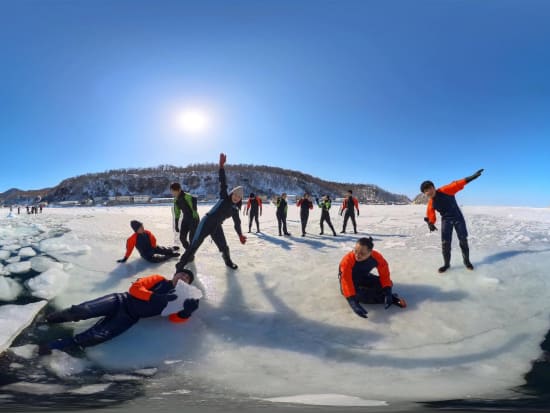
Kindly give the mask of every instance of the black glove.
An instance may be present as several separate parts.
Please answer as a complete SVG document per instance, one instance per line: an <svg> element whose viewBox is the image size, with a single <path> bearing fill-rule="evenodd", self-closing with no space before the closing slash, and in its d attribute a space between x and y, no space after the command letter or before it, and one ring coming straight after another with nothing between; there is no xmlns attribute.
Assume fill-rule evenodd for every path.
<svg viewBox="0 0 550 413"><path fill-rule="evenodd" d="M484 170L485 169L480 169L472 175L465 178L466 182L468 183L477 178L481 175Z"/></svg>
<svg viewBox="0 0 550 413"><path fill-rule="evenodd" d="M184 302L183 306L183 310L182 310L177 314L182 318L189 318L194 311L198 309L199 304L199 300L197 299L186 299Z"/></svg>
<svg viewBox="0 0 550 413"><path fill-rule="evenodd" d="M356 298L356 296L352 296L347 298L349 304L353 311L359 316L363 318L367 318L367 310L363 308Z"/></svg>
<svg viewBox="0 0 550 413"><path fill-rule="evenodd" d="M360 214L358 209L357 212L357 216L361 215Z"/></svg>
<svg viewBox="0 0 550 413"><path fill-rule="evenodd" d="M383 291L384 297L384 308L387 309L393 304L393 298L392 291L392 287L384 287L382 291Z"/></svg>
<svg viewBox="0 0 550 413"><path fill-rule="evenodd" d="M125 257L116 261L119 263L123 263L127 261L127 257Z"/></svg>
<svg viewBox="0 0 550 413"><path fill-rule="evenodd" d="M424 220L428 225L430 232L437 231L437 227L432 223L428 221L430 220L426 217L424 219Z"/></svg>
<svg viewBox="0 0 550 413"><path fill-rule="evenodd" d="M175 224L174 228L175 232L179 232L179 228L178 223L179 223L177 219L175 220Z"/></svg>

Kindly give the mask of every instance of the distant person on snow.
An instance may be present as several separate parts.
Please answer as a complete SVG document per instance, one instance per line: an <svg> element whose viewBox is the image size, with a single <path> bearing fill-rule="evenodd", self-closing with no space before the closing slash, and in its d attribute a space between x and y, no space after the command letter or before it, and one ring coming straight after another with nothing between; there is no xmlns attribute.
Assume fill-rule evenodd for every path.
<svg viewBox="0 0 550 413"><path fill-rule="evenodd" d="M121 259L117 260L118 263L125 263L132 253L134 248L137 248L142 258L153 263L157 263L165 261L173 257L178 257L180 254L176 252L180 247L167 248L158 246L156 238L149 230L145 230L143 224L136 220L132 220L130 224L135 233L127 239L126 248L126 255Z"/></svg>
<svg viewBox="0 0 550 413"><path fill-rule="evenodd" d="M340 216L345 212L344 216L343 227L341 233L345 233L348 220L351 218L355 234L357 234L357 229L355 217L355 209L357 212L357 216L359 216L359 204L357 198L352 195L352 191L351 189L347 191L347 195L342 204L340 211Z"/></svg>
<svg viewBox="0 0 550 413"><path fill-rule="evenodd" d="M435 226L436 218L435 210L440 213L442 222L441 227L442 252L444 261L444 265L438 269L439 274L445 272L450 266L451 252L452 232L454 227L459 240L459 244L462 252L463 262L467 269L473 270L474 268L469 258L468 234L464 217L456 201L455 194L464 188L466 184L479 177L483 171L482 168L472 175L444 186L436 190L433 182L429 181L422 182L420 189L428 198L427 211L427 215L424 219L428 225L430 232L438 230Z"/></svg>
<svg viewBox="0 0 550 413"><path fill-rule="evenodd" d="M371 237L363 237L358 240L353 251L345 255L341 261L339 267L339 277L341 293L344 295L353 311L360 317L367 318L367 311L360 303L375 304L384 304L386 310L393 304L404 309L407 305L405 300L392 292L393 283L390 277L389 265L380 252L373 250L373 241ZM375 267L378 272L378 276L370 273Z"/></svg>
<svg viewBox="0 0 550 413"><path fill-rule="evenodd" d="M229 250L222 226L222 224L227 218L232 217L234 223L234 227L239 237L240 243L245 244L247 238L242 234L241 221L239 216L244 191L242 186L237 186L228 193L224 166L226 162L226 155L221 152L219 160L219 168L220 198L207 214L202 218L190 246L182 256L176 266L176 272L181 272L184 268L186 264L192 261L196 252L203 242L206 237L210 235L212 239L222 254L226 266L233 269L239 268L231 259Z"/></svg>
<svg viewBox="0 0 550 413"><path fill-rule="evenodd" d="M313 209L313 204L308 193L304 193L303 197L297 202L297 205L300 209L300 215L302 231L302 237L306 237L306 228L309 216L309 210Z"/></svg>
<svg viewBox="0 0 550 413"><path fill-rule="evenodd" d="M337 235L331 221L329 211L331 207L331 201L329 195L324 195L320 201L316 197L316 202L321 210L320 228L321 230L320 235L324 235L324 222L326 221L329 227L332 231L334 236L338 236Z"/></svg>
<svg viewBox="0 0 550 413"><path fill-rule="evenodd" d="M262 201L260 197L255 195L254 193L250 193L245 212L245 215L249 215L249 227L248 231L250 234L253 220L255 220L257 231L255 232L260 233L259 220L258 215L261 216L262 214Z"/></svg>
<svg viewBox="0 0 550 413"><path fill-rule="evenodd" d="M280 197L275 200L276 210L276 215L278 223L278 228L279 236L285 235L289 236L291 235L287 230L287 221L286 223L288 208L288 204L286 200L287 198L287 194L283 192ZM283 230L283 232L280 231Z"/></svg>
<svg viewBox="0 0 550 413"><path fill-rule="evenodd" d="M48 343L40 343L39 348L39 354L43 355L48 354L53 350L63 350L76 347L85 348L105 342L121 334L142 319L161 315L168 318L172 323L185 323L199 306L199 300L177 296L175 288L178 280L191 285L195 275L189 270L185 270L174 276L172 282L159 274L147 276L139 279L132 284L128 292L122 293L114 293L61 310L52 313L46 316L42 324L52 324L77 321L100 317L104 317L90 328L72 337L58 339Z"/></svg>
<svg viewBox="0 0 550 413"><path fill-rule="evenodd" d="M179 232L179 237L182 245L185 249L189 248L190 242L193 238L199 222L199 216L197 208L197 198L183 191L179 183L176 182L171 184L170 188L171 192L174 197L174 228L176 232ZM179 225L180 216L182 218L181 225Z"/></svg>

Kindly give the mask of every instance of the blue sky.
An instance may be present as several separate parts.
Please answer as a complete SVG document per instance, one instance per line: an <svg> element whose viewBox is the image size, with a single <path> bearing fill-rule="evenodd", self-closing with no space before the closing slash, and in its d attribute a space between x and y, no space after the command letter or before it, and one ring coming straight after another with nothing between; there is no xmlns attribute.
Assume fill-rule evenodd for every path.
<svg viewBox="0 0 550 413"><path fill-rule="evenodd" d="M328 180L376 184L387 190L415 197L421 180L430 179L440 186L485 167L485 174L458 195L461 204L550 206L550 2L544 0L428 1L321 0L133 1L99 0L0 0L0 126L1 142L0 193L10 188L34 189L52 186L71 176L110 169L216 161L219 151L228 153L228 163L264 164L299 170ZM186 132L176 126L177 114L188 108L201 109L209 119L209 129L197 134Z"/></svg>

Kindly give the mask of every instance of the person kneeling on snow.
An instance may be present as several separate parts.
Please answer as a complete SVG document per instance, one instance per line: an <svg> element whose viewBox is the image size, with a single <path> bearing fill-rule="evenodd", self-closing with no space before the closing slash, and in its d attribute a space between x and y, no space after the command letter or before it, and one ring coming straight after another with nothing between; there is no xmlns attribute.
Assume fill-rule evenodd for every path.
<svg viewBox="0 0 550 413"><path fill-rule="evenodd" d="M167 317L171 322L180 323L186 322L199 305L199 299L185 298L182 293L178 296L176 286L179 281L190 284L194 281L194 273L186 269L169 280L158 274L151 275L139 279L132 284L128 292L122 293L114 293L61 310L52 313L45 317L43 324L50 324L84 320L99 317L104 317L90 328L70 338L63 338L47 343L40 343L39 348L39 354L43 355L51 353L52 349L63 350L73 347L90 347L107 341L121 334L137 323L141 319L161 315Z"/></svg>
<svg viewBox="0 0 550 413"><path fill-rule="evenodd" d="M353 311L360 317L367 318L367 310L359 303L378 304L384 303L386 310L393 304L402 308L406 308L406 302L403 298L399 298L397 294L392 294L392 283L388 264L380 252L373 250L373 241L371 237L363 237L358 240L353 251L344 256L339 265L339 278L341 291L348 302ZM370 271L375 268L378 270L378 276L371 274Z"/></svg>
<svg viewBox="0 0 550 413"><path fill-rule="evenodd" d="M177 257L180 255L177 251L180 247L174 247L170 248L158 246L156 238L149 230L145 230L143 224L136 220L132 220L130 224L134 232L127 240L126 247L126 255L121 259L117 260L118 263L125 263L132 253L135 246L143 259L155 263L163 262L173 257Z"/></svg>

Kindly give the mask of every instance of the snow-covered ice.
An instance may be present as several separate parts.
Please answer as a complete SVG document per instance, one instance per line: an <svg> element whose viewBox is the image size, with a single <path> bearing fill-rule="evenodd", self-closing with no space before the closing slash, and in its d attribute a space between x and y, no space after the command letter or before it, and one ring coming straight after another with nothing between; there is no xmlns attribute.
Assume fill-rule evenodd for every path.
<svg viewBox="0 0 550 413"><path fill-rule="evenodd" d="M463 206L468 226L473 273L463 267L456 237L453 241L452 268L442 276L436 272L441 263L440 233L430 233L423 221L425 206L362 206L358 222L359 235L318 236L320 210L311 211L307 237L278 237L273 206L266 203L260 222L263 234L246 234L248 217L242 216L247 243L241 246L229 219L223 227L238 271L228 271L210 238L205 241L191 267L197 275L196 285L203 293L199 308L187 324L175 325L162 318L143 319L128 331L108 342L85 350L88 358L108 370L128 372L109 376L111 380L149 380L132 373L141 368L159 367L154 381L163 381L163 374L208 383L211 387L281 402L310 403L316 400L341 405L402 400L432 400L508 394L509 390L524 383L524 376L541 352L540 344L549 328L548 269L550 262L550 209ZM9 229L0 231L1 241L15 240L23 247L32 235L38 243L38 253L50 255L33 264L41 255L26 262L35 270L60 271L67 273L65 289L58 291L53 302L58 309L109 293L125 291L136 278L157 273L171 278L176 260L154 265L143 261L136 251L124 265L115 262L124 255L126 238L131 234L130 220L138 219L155 234L160 245L173 245L170 206L144 207L48 209L41 227L24 224L24 219L11 220ZM376 249L389 261L395 291L407 299L407 309L368 305L369 319L357 318L339 292L337 265L344 254L351 250L357 237L368 233L373 237ZM299 235L299 209L289 205L289 231ZM331 215L338 232L343 222L334 206ZM75 332L88 327L91 323L77 323ZM199 206L201 216L210 209L209 205ZM24 390L29 384L13 384ZM63 266L47 267L49 261Z"/></svg>
<svg viewBox="0 0 550 413"><path fill-rule="evenodd" d="M23 289L17 281L5 276L0 276L0 301L12 301L16 299L22 291Z"/></svg>

